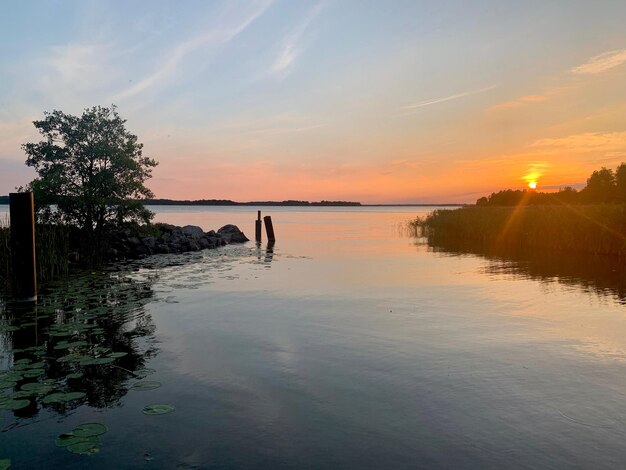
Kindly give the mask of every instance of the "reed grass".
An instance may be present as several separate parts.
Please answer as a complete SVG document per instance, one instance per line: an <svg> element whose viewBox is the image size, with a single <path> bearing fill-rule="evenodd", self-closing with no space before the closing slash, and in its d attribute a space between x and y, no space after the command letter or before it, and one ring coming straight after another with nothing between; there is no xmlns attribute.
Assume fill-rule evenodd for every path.
<svg viewBox="0 0 626 470"><path fill-rule="evenodd" d="M37 273L38 282L44 283L63 275L67 274L69 265L69 228L61 224L37 224L35 233ZM0 223L0 289L11 289L12 282L10 228L8 219L2 219Z"/></svg>
<svg viewBox="0 0 626 470"><path fill-rule="evenodd" d="M626 205L616 204L600 204L602 205L548 206L489 207L471 206L453 210L437 210L426 217L414 220L410 224L416 235L425 236L429 242L436 245L440 242L450 241L469 247L507 249L536 249L607 255L626 261Z"/></svg>

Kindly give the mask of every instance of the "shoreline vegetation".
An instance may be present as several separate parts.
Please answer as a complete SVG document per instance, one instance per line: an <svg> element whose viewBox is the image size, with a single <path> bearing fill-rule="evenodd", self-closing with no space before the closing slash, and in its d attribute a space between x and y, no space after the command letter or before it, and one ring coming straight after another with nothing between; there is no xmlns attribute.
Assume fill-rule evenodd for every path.
<svg viewBox="0 0 626 470"><path fill-rule="evenodd" d="M479 199L475 205L453 210L437 210L425 217L413 220L408 224L415 236L425 237L429 245L435 249L447 246L479 253L487 249L496 253L514 250L543 250L576 254L580 253L607 256L622 263L626 262L626 164L622 163L615 172L606 168L593 172L580 192L568 186L555 193L544 193L533 190L504 190Z"/></svg>
<svg viewBox="0 0 626 470"><path fill-rule="evenodd" d="M288 207L292 206L299 207L305 207L309 206L316 207L414 207L460 207L468 205L461 203L413 203L365 204L360 202L346 201L302 201L296 200L274 201L257 201L241 202L229 200L213 199L187 200L157 199L147 199L149 200L137 201L147 206L259 206ZM9 205L9 195L4 196L0 196L0 205Z"/></svg>

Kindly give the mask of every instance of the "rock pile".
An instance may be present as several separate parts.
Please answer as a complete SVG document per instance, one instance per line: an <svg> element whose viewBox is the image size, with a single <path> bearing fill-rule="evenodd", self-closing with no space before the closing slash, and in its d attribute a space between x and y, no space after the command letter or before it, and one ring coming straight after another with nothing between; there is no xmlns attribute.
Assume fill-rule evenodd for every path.
<svg viewBox="0 0 626 470"><path fill-rule="evenodd" d="M107 252L107 258L110 260L142 258L153 254L180 253L215 248L232 243L242 243L249 240L236 225L226 225L217 231L204 232L201 227L189 225L182 227L160 223L152 226L152 233L148 236L140 236L129 229L122 232L113 240Z"/></svg>

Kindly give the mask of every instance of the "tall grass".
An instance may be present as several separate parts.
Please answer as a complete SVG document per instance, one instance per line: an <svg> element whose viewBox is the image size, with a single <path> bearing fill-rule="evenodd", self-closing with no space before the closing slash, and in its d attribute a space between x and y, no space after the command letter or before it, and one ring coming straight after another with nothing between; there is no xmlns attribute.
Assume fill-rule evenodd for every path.
<svg viewBox="0 0 626 470"><path fill-rule="evenodd" d="M410 224L416 232L426 237L430 244L436 245L441 242L453 242L459 246L500 249L537 249L607 255L626 261L626 205L605 204L582 206L529 206L507 207L481 207L473 206L452 210L437 210L425 218L415 220Z"/></svg>
<svg viewBox="0 0 626 470"><path fill-rule="evenodd" d="M56 224L37 224L35 234L37 275L38 283L46 282L68 273L69 237L69 230L67 226ZM10 230L8 219L0 220L0 289L11 289L12 281Z"/></svg>

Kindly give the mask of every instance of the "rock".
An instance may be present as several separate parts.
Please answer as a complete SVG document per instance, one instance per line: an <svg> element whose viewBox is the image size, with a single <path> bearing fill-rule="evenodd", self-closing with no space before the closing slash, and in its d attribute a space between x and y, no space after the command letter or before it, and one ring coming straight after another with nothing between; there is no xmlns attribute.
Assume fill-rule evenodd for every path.
<svg viewBox="0 0 626 470"><path fill-rule="evenodd" d="M141 240L144 245L148 248L150 249L154 249L156 245L156 238L154 237L146 237Z"/></svg>
<svg viewBox="0 0 626 470"><path fill-rule="evenodd" d="M226 242L233 243L241 243L249 241L249 240L241 230L235 225L230 224L224 226L220 228L217 232Z"/></svg>
<svg viewBox="0 0 626 470"><path fill-rule="evenodd" d="M211 243L209 241L206 237L203 237L198 240L198 243L201 248L202 249L206 249L211 247Z"/></svg>
<svg viewBox="0 0 626 470"><path fill-rule="evenodd" d="M197 226L187 225L182 228L182 233L187 237L197 241L198 240L205 235L203 230L199 227Z"/></svg>

